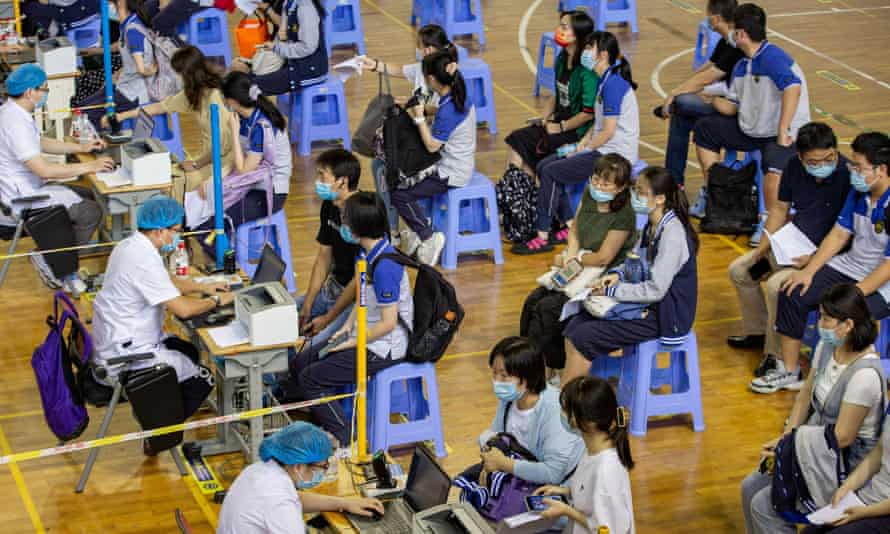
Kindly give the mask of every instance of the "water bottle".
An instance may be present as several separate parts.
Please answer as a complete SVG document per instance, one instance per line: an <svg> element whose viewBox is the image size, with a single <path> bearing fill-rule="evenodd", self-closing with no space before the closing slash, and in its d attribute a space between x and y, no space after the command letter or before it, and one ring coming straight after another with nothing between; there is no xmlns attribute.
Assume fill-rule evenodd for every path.
<svg viewBox="0 0 890 534"><path fill-rule="evenodd" d="M569 144L563 145L557 148L556 153L559 158L566 158L569 154L574 152L577 148L577 144L573 143Z"/></svg>
<svg viewBox="0 0 890 534"><path fill-rule="evenodd" d="M173 257L174 273L176 277L181 278L187 277L189 273L189 261L188 254L186 250L184 242L180 242L177 249L174 253Z"/></svg>
<svg viewBox="0 0 890 534"><path fill-rule="evenodd" d="M87 145L98 139L98 133L87 115L81 114L80 139L80 143L83 145Z"/></svg>
<svg viewBox="0 0 890 534"><path fill-rule="evenodd" d="M81 137L81 125L82 127L81 115L82 115L80 110L76 110L75 115L73 119L71 124L70 135L74 140L79 141Z"/></svg>
<svg viewBox="0 0 890 534"><path fill-rule="evenodd" d="M627 256L623 266L624 276L624 280L629 283L639 283L645 280L645 267L639 255L631 252Z"/></svg>

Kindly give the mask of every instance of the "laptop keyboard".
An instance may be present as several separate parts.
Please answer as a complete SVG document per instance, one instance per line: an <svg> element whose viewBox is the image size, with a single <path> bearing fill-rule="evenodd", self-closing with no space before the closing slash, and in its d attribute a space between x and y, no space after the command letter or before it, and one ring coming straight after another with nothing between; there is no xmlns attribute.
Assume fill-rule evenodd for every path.
<svg viewBox="0 0 890 534"><path fill-rule="evenodd" d="M389 534L406 534L411 532L411 526L403 517L401 513L397 512L394 508L389 508L381 519L376 522L375 527Z"/></svg>

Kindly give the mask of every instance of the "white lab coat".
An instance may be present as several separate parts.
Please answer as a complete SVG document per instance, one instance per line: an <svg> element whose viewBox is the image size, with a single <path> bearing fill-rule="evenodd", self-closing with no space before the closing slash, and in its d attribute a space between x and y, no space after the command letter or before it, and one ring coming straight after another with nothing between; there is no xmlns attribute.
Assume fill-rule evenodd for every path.
<svg viewBox="0 0 890 534"><path fill-rule="evenodd" d="M237 477L227 493L220 512L217 534L305 534L305 526L302 515L302 505L293 481L284 469L274 459L264 462L260 461L250 465Z"/></svg>
<svg viewBox="0 0 890 534"><path fill-rule="evenodd" d="M50 200L34 204L35 209L55 205L62 205L67 208L82 201L81 197L71 189L61 185L46 185L43 179L37 176L26 166L26 162L41 154L41 137L32 115L10 98L0 108L0 175L0 199L9 205L12 198L41 194L50 194ZM12 219L0 213L0 225L10 226L16 224Z"/></svg>
<svg viewBox="0 0 890 534"><path fill-rule="evenodd" d="M163 303L179 296L180 292L173 283L158 250L144 234L136 232L119 243L114 249L109 259L103 285L94 302L93 335L95 346L95 357L101 365L109 358L122 355L147 352L153 352L156 358L131 365L133 369L164 363L174 368L180 382L195 376L199 369L188 357L177 351L166 349L161 343L167 335L162 331L166 311ZM114 375L119 369L108 369Z"/></svg>

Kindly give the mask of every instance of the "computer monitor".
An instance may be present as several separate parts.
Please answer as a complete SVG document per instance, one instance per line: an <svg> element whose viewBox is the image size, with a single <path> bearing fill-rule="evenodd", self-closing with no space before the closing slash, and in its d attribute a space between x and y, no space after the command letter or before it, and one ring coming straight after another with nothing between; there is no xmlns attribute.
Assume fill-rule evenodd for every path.
<svg viewBox="0 0 890 534"><path fill-rule="evenodd" d="M439 505L446 504L451 484L451 479L424 446L416 446L410 467L404 494L406 502L413 512L417 513Z"/></svg>
<svg viewBox="0 0 890 534"><path fill-rule="evenodd" d="M267 243L264 245L257 268L252 279L252 283L255 284L270 282L280 282L286 270L286 264L276 252L272 246Z"/></svg>
<svg viewBox="0 0 890 534"><path fill-rule="evenodd" d="M135 140L141 140L151 138L153 133L155 122L152 116L147 113L144 109L140 109L138 116L137 116L132 138Z"/></svg>

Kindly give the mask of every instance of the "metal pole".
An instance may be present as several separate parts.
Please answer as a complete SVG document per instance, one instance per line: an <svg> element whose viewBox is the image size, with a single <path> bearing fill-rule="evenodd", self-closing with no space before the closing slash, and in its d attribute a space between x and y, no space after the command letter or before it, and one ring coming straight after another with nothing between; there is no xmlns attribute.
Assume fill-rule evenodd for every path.
<svg viewBox="0 0 890 534"><path fill-rule="evenodd" d="M14 8L15 24L16 32L19 39L23 39L22 31L21 14L20 0L14 0L13 3Z"/></svg>
<svg viewBox="0 0 890 534"><path fill-rule="evenodd" d="M113 90L112 69L110 41L110 29L108 3L107 0L100 0L101 24L101 35L103 50L103 61L105 81L105 92L107 108L105 112L109 115L113 115L115 111Z"/></svg>
<svg viewBox="0 0 890 534"><path fill-rule="evenodd" d="M211 104L210 108L211 114L212 149L213 178L215 211L215 239L216 267L222 270L224 261L223 259L225 251L229 248L228 240L224 230L224 224L223 219L224 215L223 200L221 155L220 121L218 104Z"/></svg>
<svg viewBox="0 0 890 534"><path fill-rule="evenodd" d="M357 296L356 301L358 305L356 318L357 322L356 360L357 432L357 449L356 453L358 461L364 461L368 456L367 421L367 310L365 297L367 288L367 261L363 258L357 261L356 275L359 281L357 285Z"/></svg>

